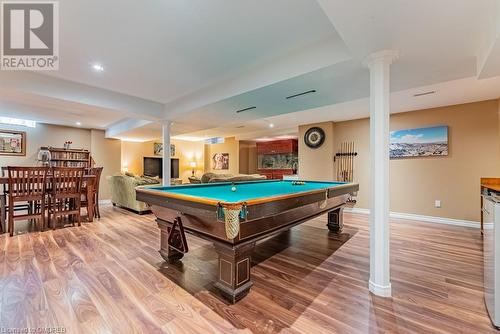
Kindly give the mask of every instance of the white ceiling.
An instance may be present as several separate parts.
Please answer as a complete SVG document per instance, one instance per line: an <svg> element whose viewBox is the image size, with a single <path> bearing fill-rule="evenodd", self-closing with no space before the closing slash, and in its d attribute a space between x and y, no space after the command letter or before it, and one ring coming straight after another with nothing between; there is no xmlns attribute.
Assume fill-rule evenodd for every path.
<svg viewBox="0 0 500 334"><path fill-rule="evenodd" d="M107 0L66 1L60 4L60 70L56 72L33 73L25 72L0 72L0 114L58 124L73 125L79 120L85 127L105 129L114 137L141 140L159 137L162 119L174 120L173 131L176 135L207 136L237 135L243 139L293 133L298 124L327 120L345 120L367 116L368 72L360 63L370 53L384 49L400 50L400 58L392 67L393 112L499 97L500 53L500 0L388 0L366 1L338 0L276 0L272 1L196 0L149 1L147 5L140 1ZM415 91L432 89L436 87L436 94L417 99L412 97ZM283 97L315 88L317 93L289 100ZM101 73L92 72L91 64L100 62L106 69ZM252 111L236 114L235 110L256 105ZM272 130L268 125L271 121L276 125Z"/></svg>
<svg viewBox="0 0 500 334"><path fill-rule="evenodd" d="M305 0L259 0L245 1L223 0L155 0L151 1L111 0L86 0L82 1L60 2L61 27L60 32L61 58L60 71L49 73L57 77L164 103L193 92L239 73L246 68L260 64L307 46L336 33L317 1ZM105 68L106 73L101 75L88 71L93 62L100 62Z"/></svg>

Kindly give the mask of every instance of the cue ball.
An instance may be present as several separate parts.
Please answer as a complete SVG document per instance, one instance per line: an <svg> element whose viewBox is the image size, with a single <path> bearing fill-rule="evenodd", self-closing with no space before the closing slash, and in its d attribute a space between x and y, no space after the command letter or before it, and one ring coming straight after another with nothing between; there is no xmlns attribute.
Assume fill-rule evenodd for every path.
<svg viewBox="0 0 500 334"><path fill-rule="evenodd" d="M236 190L236 186L232 186L231 189L231 191L235 192Z"/></svg>

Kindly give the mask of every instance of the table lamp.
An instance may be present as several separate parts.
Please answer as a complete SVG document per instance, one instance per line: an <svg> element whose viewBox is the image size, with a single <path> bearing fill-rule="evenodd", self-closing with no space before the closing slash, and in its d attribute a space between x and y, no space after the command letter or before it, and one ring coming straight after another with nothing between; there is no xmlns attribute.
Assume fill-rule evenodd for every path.
<svg viewBox="0 0 500 334"><path fill-rule="evenodd" d="M196 163L195 161L191 161L189 164L192 169L192 175L194 178L195 174Z"/></svg>

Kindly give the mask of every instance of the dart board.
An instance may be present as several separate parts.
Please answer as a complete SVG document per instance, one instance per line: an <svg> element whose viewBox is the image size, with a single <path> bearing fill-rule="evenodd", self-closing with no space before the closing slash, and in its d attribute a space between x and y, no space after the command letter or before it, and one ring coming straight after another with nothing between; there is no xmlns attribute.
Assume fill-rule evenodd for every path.
<svg viewBox="0 0 500 334"><path fill-rule="evenodd" d="M325 135L324 130L318 127L313 127L309 129L305 133L304 137L304 141L307 146L314 149L319 147L324 143L325 137Z"/></svg>

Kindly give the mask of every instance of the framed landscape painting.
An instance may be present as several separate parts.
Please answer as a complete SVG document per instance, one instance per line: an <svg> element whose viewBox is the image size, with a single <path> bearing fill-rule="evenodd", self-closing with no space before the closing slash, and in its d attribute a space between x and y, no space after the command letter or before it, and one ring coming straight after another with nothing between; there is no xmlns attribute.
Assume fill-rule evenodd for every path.
<svg viewBox="0 0 500 334"><path fill-rule="evenodd" d="M25 132L6 130L0 130L0 155L22 156L26 156L26 134Z"/></svg>
<svg viewBox="0 0 500 334"><path fill-rule="evenodd" d="M163 144L161 143L154 143L154 155L158 156L162 156L163 154ZM171 157L174 157L176 153L174 144L171 144L170 147L170 151Z"/></svg>
<svg viewBox="0 0 500 334"><path fill-rule="evenodd" d="M390 137L390 159L413 157L440 156L448 156L448 126L438 126L436 127L432 127L412 129L392 131Z"/></svg>

